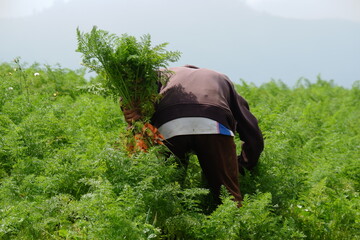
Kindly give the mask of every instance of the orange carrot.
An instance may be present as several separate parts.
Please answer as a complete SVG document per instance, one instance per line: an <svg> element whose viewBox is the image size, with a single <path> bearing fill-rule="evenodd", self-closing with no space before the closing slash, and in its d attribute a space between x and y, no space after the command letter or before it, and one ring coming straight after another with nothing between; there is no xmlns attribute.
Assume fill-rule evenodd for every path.
<svg viewBox="0 0 360 240"><path fill-rule="evenodd" d="M141 131L136 131L135 127L134 129L133 127L133 136L132 141L130 138L127 145L127 149L129 153L133 153L141 151L143 152L147 152L150 147L157 145L163 145L163 141L164 139L156 127L149 123L146 123L142 125Z"/></svg>

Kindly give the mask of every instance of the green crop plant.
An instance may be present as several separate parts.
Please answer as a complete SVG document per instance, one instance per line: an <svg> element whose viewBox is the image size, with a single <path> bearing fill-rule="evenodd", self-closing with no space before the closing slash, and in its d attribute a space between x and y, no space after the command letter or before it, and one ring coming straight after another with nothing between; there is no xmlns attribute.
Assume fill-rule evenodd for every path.
<svg viewBox="0 0 360 240"><path fill-rule="evenodd" d="M145 151L151 146L158 144L162 144L163 137L158 133L157 129L150 124L150 120L155 110L155 105L161 97L158 91L160 84L164 84L167 80L170 71L166 70L168 63L177 61L180 56L180 52L176 51L166 51L167 42L152 47L151 37L149 34L143 35L139 41L136 37L123 34L119 36L100 29L98 29L95 25L89 33L83 33L77 28L77 35L78 45L77 52L82 53L83 64L91 70L99 74L105 80L103 85L106 91L119 100L122 109L131 110L136 110L142 116L129 127L129 133L127 145L130 152Z"/></svg>
<svg viewBox="0 0 360 240"><path fill-rule="evenodd" d="M191 157L188 171L184 173L179 168L174 157L167 158L167 149L163 146L158 146L145 153L129 156L123 144L127 124L124 120L118 105L107 92L101 90L102 77L94 77L89 83L85 79L83 69L76 70L47 66L21 64L27 79L28 88L24 87L17 65L13 63L0 63L0 239L204 239L328 239L333 240L360 239L360 224L360 150L360 85L357 81L352 88L347 89L319 78L314 83L302 78L293 88L274 80L258 86L243 81L236 85L238 92L248 100L265 136L265 149L254 172L245 172L245 176L240 176L240 188L244 198L243 206L239 209L225 190L222 195L223 203L214 208L206 184L202 181L201 170L195 156ZM185 173L186 179L181 181Z"/></svg>
<svg viewBox="0 0 360 240"><path fill-rule="evenodd" d="M151 117L154 111L153 105L158 97L159 72L160 68L166 68L169 62L176 62L180 56L180 52L166 50L167 43L163 43L152 47L151 36L148 34L143 35L139 40L132 36L125 34L119 36L100 29L98 29L95 25L89 33L83 33L77 28L78 52L82 53L83 64L90 69L103 76L105 81L104 86L116 97L121 97L122 101L122 105L126 108L139 108L145 118Z"/></svg>

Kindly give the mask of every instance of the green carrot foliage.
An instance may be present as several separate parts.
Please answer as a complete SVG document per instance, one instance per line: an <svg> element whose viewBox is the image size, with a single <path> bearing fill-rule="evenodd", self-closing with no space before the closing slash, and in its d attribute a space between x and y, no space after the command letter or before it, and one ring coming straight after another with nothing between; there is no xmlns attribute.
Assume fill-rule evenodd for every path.
<svg viewBox="0 0 360 240"><path fill-rule="evenodd" d="M84 79L84 69L75 71L56 66L27 65L19 62L0 64L0 239L8 240L47 239L184 239L188 240L289 239L329 240L360 239L360 127L360 82L356 82L350 90L319 78L313 82L302 79L292 88L274 80L257 87L244 81L236 85L238 92L248 100L252 111L257 117L265 138L265 149L254 172L240 176L240 189L244 196L243 207L238 208L224 188L222 194L223 203L217 207L211 206L211 196L202 177L200 166L195 156L191 157L187 172L182 171L174 157L167 158L166 147L158 146L145 153L141 153L130 157L122 144L127 125L117 104L98 87L103 78L95 77L89 82ZM236 144L242 145L236 137Z"/></svg>
<svg viewBox="0 0 360 240"><path fill-rule="evenodd" d="M100 29L98 29L95 25L89 33L83 33L77 28L78 52L82 53L84 65L99 74L104 76L106 88L116 97L121 97L124 108L139 108L145 117L151 117L154 111L153 105L159 97L158 92L158 88L160 80L158 72L160 68L166 68L169 62L176 62L180 56L180 52L176 51L166 51L167 43L163 43L152 47L151 36L148 34L143 35L139 40L132 36L125 34L119 36Z"/></svg>

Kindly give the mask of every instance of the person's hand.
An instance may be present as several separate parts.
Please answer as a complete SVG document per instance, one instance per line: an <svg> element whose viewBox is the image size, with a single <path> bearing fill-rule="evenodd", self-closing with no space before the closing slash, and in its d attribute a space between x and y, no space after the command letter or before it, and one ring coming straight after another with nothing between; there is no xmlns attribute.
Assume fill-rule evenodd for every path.
<svg viewBox="0 0 360 240"><path fill-rule="evenodd" d="M238 160L239 171L243 176L245 173L244 168L252 173L256 173L257 172L255 166L256 168L257 162L255 164L250 162L249 161L246 154L244 150L242 150L241 154L237 156Z"/></svg>
<svg viewBox="0 0 360 240"><path fill-rule="evenodd" d="M139 109L122 109L123 113L124 113L124 117L126 122L131 125L133 122L138 120L142 117Z"/></svg>
<svg viewBox="0 0 360 240"><path fill-rule="evenodd" d="M244 167L240 164L238 164L239 173L243 176L245 176L245 171Z"/></svg>
<svg viewBox="0 0 360 240"><path fill-rule="evenodd" d="M124 115L125 121L130 125L135 121L136 121L142 118L142 116L139 108L136 108L128 109L124 107L123 107L122 103L122 99L120 96L119 101L120 109L121 109Z"/></svg>
<svg viewBox="0 0 360 240"><path fill-rule="evenodd" d="M244 176L245 174L245 170L243 169L251 170L247 168L248 164L248 160L244 150L243 149L241 153L238 157L238 165L240 174ZM243 142L242 146L244 144Z"/></svg>

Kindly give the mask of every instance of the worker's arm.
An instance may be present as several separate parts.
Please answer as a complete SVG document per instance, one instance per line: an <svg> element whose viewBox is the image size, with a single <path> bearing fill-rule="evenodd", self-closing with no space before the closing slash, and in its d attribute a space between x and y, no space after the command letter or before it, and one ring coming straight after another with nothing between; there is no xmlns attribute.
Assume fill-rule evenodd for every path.
<svg viewBox="0 0 360 240"><path fill-rule="evenodd" d="M232 88L231 103L231 109L234 116L237 121L236 130L239 134L240 139L244 142L242 146L242 151L240 156L238 156L239 164L249 170L253 169L257 165L260 155L264 148L264 142L262 133L258 125L258 121L255 117L250 111L249 106L246 100L237 93L234 88Z"/></svg>

